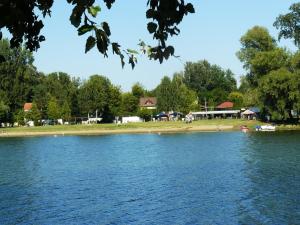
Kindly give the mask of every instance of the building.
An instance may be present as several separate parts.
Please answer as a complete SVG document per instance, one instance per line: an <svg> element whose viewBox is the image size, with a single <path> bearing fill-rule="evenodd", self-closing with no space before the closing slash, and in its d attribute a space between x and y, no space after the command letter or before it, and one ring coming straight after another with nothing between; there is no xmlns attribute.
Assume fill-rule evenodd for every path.
<svg viewBox="0 0 300 225"><path fill-rule="evenodd" d="M157 98L155 97L143 97L139 99L141 100L140 101L139 104L140 108L145 109L156 109L157 107Z"/></svg>
<svg viewBox="0 0 300 225"><path fill-rule="evenodd" d="M219 111L209 111L193 112L191 113L195 120L210 118L210 119L217 118L239 118L240 116L240 110L221 110Z"/></svg>
<svg viewBox="0 0 300 225"><path fill-rule="evenodd" d="M23 108L24 110L24 112L29 112L32 108L32 103L25 103Z"/></svg>

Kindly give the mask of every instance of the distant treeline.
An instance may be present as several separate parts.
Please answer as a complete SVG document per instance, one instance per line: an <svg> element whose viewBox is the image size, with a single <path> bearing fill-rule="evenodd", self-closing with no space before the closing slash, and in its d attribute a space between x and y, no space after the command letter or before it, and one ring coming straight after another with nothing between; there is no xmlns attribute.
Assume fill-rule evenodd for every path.
<svg viewBox="0 0 300 225"><path fill-rule="evenodd" d="M110 122L117 116L123 116L138 115L148 120L151 114L163 111L178 111L184 113L197 110L204 110L205 106L212 108L224 101L228 100L233 102L236 109L243 107L257 106L261 108L262 116L270 116L272 120L287 121L298 118L297 114L300 110L300 52L293 53L284 48L279 47L274 39L264 27L255 26L241 37L241 48L237 55L247 72L241 79L239 89L234 75L232 71L223 69L219 66L211 64L205 60L194 62L186 62L183 71L176 73L171 77L166 76L162 78L158 86L153 90L147 90L139 83L134 84L131 91L122 93L120 87L113 84L107 77L99 75L93 75L82 81L63 72L58 72L45 75L37 70L34 66L34 59L32 54L23 48L11 49L7 40L1 40L0 45L0 53L5 56L6 61L0 64L0 122L24 122L24 113L23 106L25 102L32 102L33 106L31 112L25 118L37 121L41 119L55 119L62 118L67 121L72 118L94 114L97 110L105 122ZM146 97L157 97L158 106L156 111L148 111L139 107L139 98Z"/></svg>

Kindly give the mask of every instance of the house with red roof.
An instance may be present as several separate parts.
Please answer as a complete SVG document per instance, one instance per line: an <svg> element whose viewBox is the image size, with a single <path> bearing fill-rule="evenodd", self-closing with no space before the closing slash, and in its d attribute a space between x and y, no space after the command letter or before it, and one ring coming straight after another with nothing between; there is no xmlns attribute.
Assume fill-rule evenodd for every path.
<svg viewBox="0 0 300 225"><path fill-rule="evenodd" d="M24 110L24 112L29 112L32 108L32 103L25 103L23 108Z"/></svg>
<svg viewBox="0 0 300 225"><path fill-rule="evenodd" d="M141 108L152 109L156 109L157 107L157 98L155 97L143 97L141 98L140 99L139 105Z"/></svg>

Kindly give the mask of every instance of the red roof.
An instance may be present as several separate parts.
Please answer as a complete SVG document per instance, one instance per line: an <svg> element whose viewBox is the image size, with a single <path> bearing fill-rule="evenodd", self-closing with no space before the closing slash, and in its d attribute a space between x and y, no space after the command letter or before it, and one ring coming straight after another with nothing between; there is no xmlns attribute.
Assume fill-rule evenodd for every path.
<svg viewBox="0 0 300 225"><path fill-rule="evenodd" d="M155 107L157 104L157 98L153 97L144 97L140 98L140 106L143 107Z"/></svg>
<svg viewBox="0 0 300 225"><path fill-rule="evenodd" d="M228 102L224 102L217 106L216 108L218 109L222 109L233 108L233 104L234 105L232 102L226 101Z"/></svg>
<svg viewBox="0 0 300 225"><path fill-rule="evenodd" d="M32 106L32 103L25 103L24 106L24 111L28 111L31 110Z"/></svg>

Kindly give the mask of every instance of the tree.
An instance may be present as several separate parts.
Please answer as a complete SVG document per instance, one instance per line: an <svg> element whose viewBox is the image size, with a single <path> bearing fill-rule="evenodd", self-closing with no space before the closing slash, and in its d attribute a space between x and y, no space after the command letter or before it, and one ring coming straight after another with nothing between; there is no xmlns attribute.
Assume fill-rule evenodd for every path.
<svg viewBox="0 0 300 225"><path fill-rule="evenodd" d="M300 3L295 3L291 5L289 9L291 11L288 13L283 15L279 15L276 19L274 25L278 30L279 28L279 37L278 35L279 40L283 38L287 39L291 39L293 40L295 45L299 48L300 46L300 23L299 25L300 17Z"/></svg>
<svg viewBox="0 0 300 225"><path fill-rule="evenodd" d="M109 110L111 117L113 117L118 116L121 112L122 96L121 91L119 86L117 86L111 85L110 89L109 98Z"/></svg>
<svg viewBox="0 0 300 225"><path fill-rule="evenodd" d="M179 88L179 93L180 93L178 97L178 106L175 110L185 114L189 113L190 111L197 110L198 108L198 104L197 95L194 91L189 89L185 84L182 84Z"/></svg>
<svg viewBox="0 0 300 225"><path fill-rule="evenodd" d="M242 46L241 50L237 53L237 55L240 60L240 61L244 63L244 68L249 69L250 69L251 61L255 56L258 52L262 52L274 50L276 46L276 44L275 39L270 36L269 32L266 28L258 26L254 26L253 28L249 29L246 33L246 34L241 37L240 42Z"/></svg>
<svg viewBox="0 0 300 225"><path fill-rule="evenodd" d="M36 69L33 65L34 58L30 52L21 47L12 49L10 47L8 40L5 39L0 41L0 54L2 54L7 61L0 63L0 89L2 93L5 93L7 102L6 103L10 108L10 117L8 122L12 122L12 116L16 111L22 107L25 102L31 102L32 98L33 90L34 86L38 84L39 74Z"/></svg>
<svg viewBox="0 0 300 225"><path fill-rule="evenodd" d="M27 50L34 51L40 47L40 42L44 41L45 37L40 33L44 25L40 15L43 15L44 18L51 15L51 9L53 4L53 0L34 0L30 1L8 0L3 0L0 5L0 30L5 27L11 33L12 37L10 41L12 47L19 47L24 39ZM190 3L185 4L184 0L149 0L147 3L148 8L146 12L146 17L152 21L147 24L147 28L150 34L152 34L154 39L158 41L158 45L154 47L148 46L141 42L141 46L146 53L147 51L150 58L161 62L165 59L174 54L174 48L165 44L169 36L178 35L180 31L178 25L186 14L195 12L193 5ZM96 5L94 0L87 1L77 0L67 0L68 3L73 5L73 10L70 19L71 24L76 27L79 35L90 34L86 42L85 52L87 52L95 46L101 54L107 57L108 48L111 47L113 53L119 55L121 60L122 65L124 65L124 55L121 50L119 44L110 40L111 33L109 25L105 20L100 24L95 23L96 18L101 9L99 5ZM129 50L125 50L125 55L128 55L129 62L133 68L136 62L135 51ZM116 0L103 0L109 10ZM0 33L0 41L2 37L2 33Z"/></svg>
<svg viewBox="0 0 300 225"><path fill-rule="evenodd" d="M292 119L292 115L291 110L299 110L300 95L299 90L300 86L299 79L299 75L292 73L286 69L279 69L279 70L271 72L260 80L258 89L259 93L259 97L263 110L265 114L270 115L272 120L287 120Z"/></svg>
<svg viewBox="0 0 300 225"><path fill-rule="evenodd" d="M171 79L169 77L165 76L164 76L161 81L157 89L158 110L161 111L169 111L173 110L174 104L174 96Z"/></svg>
<svg viewBox="0 0 300 225"><path fill-rule="evenodd" d="M193 90L197 93L199 101L204 103L205 99L210 102L214 105L219 103L222 101L226 100L227 95L231 92L236 89L236 81L233 73L229 70L224 70L220 67L216 65L212 65L206 60L195 62L187 62L184 69L184 76L183 80L187 87Z"/></svg>
<svg viewBox="0 0 300 225"><path fill-rule="evenodd" d="M174 73L172 80L166 76L161 80L161 82L157 88L157 92L158 108L159 111L175 111L185 113L187 113L193 109L196 109L198 104L196 92L188 88L183 81L183 73Z"/></svg>
<svg viewBox="0 0 300 225"><path fill-rule="evenodd" d="M16 111L14 115L14 122L18 123L19 126L24 126L25 124L25 113L23 109L19 109L21 110Z"/></svg>
<svg viewBox="0 0 300 225"><path fill-rule="evenodd" d="M132 93L137 99L141 99L139 98L144 97L146 91L145 90L143 86L141 86L143 85L139 83L135 83L132 87Z"/></svg>
<svg viewBox="0 0 300 225"><path fill-rule="evenodd" d="M129 93L124 93L122 96L121 110L121 114L124 116L132 116L137 114L139 105L137 104L138 100L132 93L128 92Z"/></svg>
<svg viewBox="0 0 300 225"><path fill-rule="evenodd" d="M38 108L36 103L34 102L33 101L32 106L31 110L26 114L28 115L25 115L26 119L34 121L34 125L36 126L36 125L40 124L41 116L41 114Z"/></svg>
<svg viewBox="0 0 300 225"><path fill-rule="evenodd" d="M143 119L144 119L145 122L151 121L152 114L153 112L151 110L144 108L140 109L138 112L138 116Z"/></svg>
<svg viewBox="0 0 300 225"><path fill-rule="evenodd" d="M243 105L244 97L242 93L238 92L231 92L228 96L228 100L234 103L234 108L237 109L241 109L242 106L243 108Z"/></svg>
<svg viewBox="0 0 300 225"><path fill-rule="evenodd" d="M249 81L246 76L240 76L240 85L238 89L239 92L244 93L245 93L250 90L250 85Z"/></svg>
<svg viewBox="0 0 300 225"><path fill-rule="evenodd" d="M2 122L6 122L7 120L8 115L9 111L10 110L8 105L5 104L3 100L0 100L0 127Z"/></svg>
<svg viewBox="0 0 300 225"><path fill-rule="evenodd" d="M273 69L278 69L285 63L286 57L282 55L285 53L281 48L276 50L277 46L275 39L271 36L266 28L258 26L255 26L246 32L246 34L241 37L240 41L242 46L240 51L236 53L238 57L243 64L244 68L248 71L247 78L252 88L253 87L257 87L258 81L261 77L269 72ZM275 57L276 60L273 61L271 57Z"/></svg>
<svg viewBox="0 0 300 225"><path fill-rule="evenodd" d="M102 116L104 122L110 122L119 110L121 100L119 87L116 87L112 85L109 79L103 76L97 75L93 75L79 87L78 96L78 103L81 115L93 114L98 110L98 115Z"/></svg>
<svg viewBox="0 0 300 225"><path fill-rule="evenodd" d="M47 114L49 119L55 120L59 119L61 115L59 106L56 99L57 98L51 97L48 103L47 112Z"/></svg>
<svg viewBox="0 0 300 225"><path fill-rule="evenodd" d="M67 102L64 102L61 108L61 116L64 122L67 121L69 121L71 117L71 110Z"/></svg>

